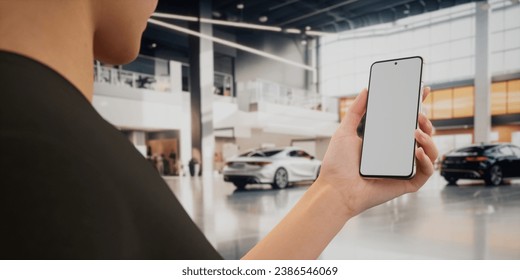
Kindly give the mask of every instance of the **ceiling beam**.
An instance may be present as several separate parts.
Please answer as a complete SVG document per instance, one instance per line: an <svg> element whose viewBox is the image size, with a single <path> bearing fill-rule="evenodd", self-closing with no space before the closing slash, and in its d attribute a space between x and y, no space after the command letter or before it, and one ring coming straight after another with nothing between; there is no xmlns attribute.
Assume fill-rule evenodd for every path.
<svg viewBox="0 0 520 280"><path fill-rule="evenodd" d="M350 0L343 2L332 5L318 10L312 12L286 21L279 24L282 26L292 23L314 16L324 13L336 8L351 4L352 3L359 1L357 0Z"/></svg>

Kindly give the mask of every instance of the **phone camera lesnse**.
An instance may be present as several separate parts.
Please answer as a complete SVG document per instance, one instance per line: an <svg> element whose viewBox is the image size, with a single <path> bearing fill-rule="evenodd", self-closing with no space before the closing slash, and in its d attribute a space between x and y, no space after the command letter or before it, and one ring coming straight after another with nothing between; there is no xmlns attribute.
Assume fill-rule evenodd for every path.
<svg viewBox="0 0 520 280"><path fill-rule="evenodd" d="M394 62L394 65L397 65L397 62Z"/></svg>

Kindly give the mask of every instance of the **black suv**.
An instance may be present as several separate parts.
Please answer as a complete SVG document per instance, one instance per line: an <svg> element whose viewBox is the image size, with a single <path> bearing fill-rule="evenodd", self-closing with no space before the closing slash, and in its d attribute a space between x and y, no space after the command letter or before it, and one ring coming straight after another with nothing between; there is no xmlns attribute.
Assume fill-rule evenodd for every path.
<svg viewBox="0 0 520 280"><path fill-rule="evenodd" d="M445 155L442 160L441 167L441 175L452 185L456 184L458 179L481 179L485 180L486 184L492 186L496 186L501 184L504 178L520 177L520 148L511 144L485 144L481 145L474 145L454 150Z"/></svg>

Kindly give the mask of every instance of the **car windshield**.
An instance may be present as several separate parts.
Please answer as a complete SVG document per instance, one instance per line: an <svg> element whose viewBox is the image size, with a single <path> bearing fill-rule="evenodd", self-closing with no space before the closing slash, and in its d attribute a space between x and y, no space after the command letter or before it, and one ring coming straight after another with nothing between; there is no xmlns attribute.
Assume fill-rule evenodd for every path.
<svg viewBox="0 0 520 280"><path fill-rule="evenodd" d="M464 147L466 148L461 148L454 151L449 154L452 155L461 155L465 156L470 155L474 155L481 154L483 150L483 148L481 147Z"/></svg>
<svg viewBox="0 0 520 280"><path fill-rule="evenodd" d="M482 148L480 147L465 147L467 148L463 148L456 150L456 152L465 153L470 153L481 152L482 150Z"/></svg>
<svg viewBox="0 0 520 280"><path fill-rule="evenodd" d="M259 150L255 151L250 151L239 156L242 157L270 157L275 155L282 151L283 150L269 150L261 151L263 150Z"/></svg>
<svg viewBox="0 0 520 280"><path fill-rule="evenodd" d="M481 155L485 154L485 155L496 152L495 151L497 146L491 145L487 146L478 146L466 147L458 149L450 153L450 155L455 156L470 156Z"/></svg>

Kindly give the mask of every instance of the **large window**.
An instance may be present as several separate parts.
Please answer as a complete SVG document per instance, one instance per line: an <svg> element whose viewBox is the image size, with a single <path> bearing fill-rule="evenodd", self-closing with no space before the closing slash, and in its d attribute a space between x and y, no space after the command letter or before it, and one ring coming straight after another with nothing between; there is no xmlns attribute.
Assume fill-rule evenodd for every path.
<svg viewBox="0 0 520 280"><path fill-rule="evenodd" d="M423 110L429 118L433 120L472 117L474 116L475 97L474 86L464 86L458 87L433 90L423 103ZM512 114L520 113L520 79L492 83L492 90L490 98L491 102L491 111L492 115ZM355 97L340 98L340 117L342 118L355 99Z"/></svg>
<svg viewBox="0 0 520 280"><path fill-rule="evenodd" d="M470 117L474 115L474 86L467 86L465 87L459 87L453 89L453 118Z"/></svg>
<svg viewBox="0 0 520 280"><path fill-rule="evenodd" d="M511 80L513 81L508 81L507 86L507 95L508 113L520 113L520 80Z"/></svg>
<svg viewBox="0 0 520 280"><path fill-rule="evenodd" d="M491 110L493 115L504 114L506 114L507 110L507 82L499 82L497 83L493 83L491 89Z"/></svg>
<svg viewBox="0 0 520 280"><path fill-rule="evenodd" d="M520 113L520 80L511 80L509 81L497 82L492 84L491 102L492 110L493 115L507 114Z"/></svg>
<svg viewBox="0 0 520 280"><path fill-rule="evenodd" d="M453 118L453 94L452 96L453 90L451 89L442 89L444 90L433 91L432 94L433 102L432 107L433 115L433 119L448 119Z"/></svg>

